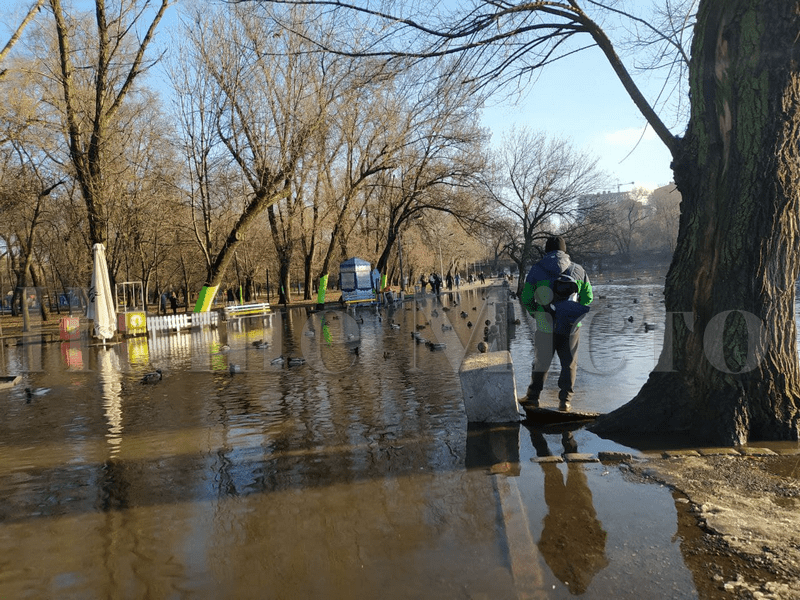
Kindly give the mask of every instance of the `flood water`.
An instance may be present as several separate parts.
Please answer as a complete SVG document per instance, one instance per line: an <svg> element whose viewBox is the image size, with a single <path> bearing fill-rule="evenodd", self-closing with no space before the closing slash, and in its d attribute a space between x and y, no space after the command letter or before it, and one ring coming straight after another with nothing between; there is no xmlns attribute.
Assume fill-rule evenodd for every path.
<svg viewBox="0 0 800 600"><path fill-rule="evenodd" d="M395 599L504 598L696 598L693 574L682 556L674 500L666 488L628 482L619 467L597 463L538 463L531 458L570 451L626 450L581 429L534 429L525 425L488 428L467 425L458 373L460 362L482 340L484 323L503 290L478 288L386 308L311 312L300 308L222 324L219 328L128 339L107 348L79 342L3 347L1 373L23 375L23 381L0 395L0 598ZM664 320L661 278L596 284L594 309L583 330L575 407L605 412L627 402L641 386L658 357ZM509 339L518 393L523 395L529 381L532 350L530 323L516 303L517 324ZM435 351L413 339L412 331L448 347ZM551 375L542 403L556 403L555 379ZM164 378L151 386L139 380L158 367ZM644 321L658 323L656 331L645 331Z"/></svg>

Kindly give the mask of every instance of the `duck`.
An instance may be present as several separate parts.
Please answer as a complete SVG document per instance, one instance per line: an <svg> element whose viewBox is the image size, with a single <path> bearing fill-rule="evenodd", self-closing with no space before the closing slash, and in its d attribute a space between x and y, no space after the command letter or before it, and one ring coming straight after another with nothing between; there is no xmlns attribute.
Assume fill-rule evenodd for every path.
<svg viewBox="0 0 800 600"><path fill-rule="evenodd" d="M629 316L627 319L628 322L632 323L634 322L634 318L633 316Z"/></svg>
<svg viewBox="0 0 800 600"><path fill-rule="evenodd" d="M428 344L428 340L422 337L417 337L415 341L419 344Z"/></svg>
<svg viewBox="0 0 800 600"><path fill-rule="evenodd" d="M435 309L433 309L431 313L432 316L434 317L438 317L439 315L438 311Z"/></svg>
<svg viewBox="0 0 800 600"><path fill-rule="evenodd" d="M28 387L25 388L26 398L26 403L30 403L34 396L41 396L46 394L50 392L50 388L41 388L33 389Z"/></svg>
<svg viewBox="0 0 800 600"><path fill-rule="evenodd" d="M644 329L646 332L651 331L656 329L656 325L657 324L644 322Z"/></svg>
<svg viewBox="0 0 800 600"><path fill-rule="evenodd" d="M282 355L271 360L270 363L274 365L282 365L285 361L285 357Z"/></svg>
<svg viewBox="0 0 800 600"><path fill-rule="evenodd" d="M468 320L466 324L468 328L472 328L473 326L472 322Z"/></svg>
<svg viewBox="0 0 800 600"><path fill-rule="evenodd" d="M290 367L293 366L298 366L302 365L306 363L306 359L302 357L292 357L288 359L288 363Z"/></svg>
<svg viewBox="0 0 800 600"><path fill-rule="evenodd" d="M236 373L241 373L243 370L240 364L230 364L229 367L229 371L231 375L238 374Z"/></svg>
<svg viewBox="0 0 800 600"><path fill-rule="evenodd" d="M399 330L400 329L400 325L398 323L392 322L390 324L391 329Z"/></svg>
<svg viewBox="0 0 800 600"><path fill-rule="evenodd" d="M444 343L432 342L428 342L427 345L432 351L437 350L441 350L446 349L446 344Z"/></svg>
<svg viewBox="0 0 800 600"><path fill-rule="evenodd" d="M140 380L142 384L153 384L163 379L162 369L157 369L153 372L150 372L145 374Z"/></svg>
<svg viewBox="0 0 800 600"><path fill-rule="evenodd" d="M461 311L460 316L464 319L468 317L469 316L467 312L465 311Z"/></svg>
<svg viewBox="0 0 800 600"><path fill-rule="evenodd" d="M230 351L230 346L226 344L225 345L221 345L219 348L219 353L225 353L229 351Z"/></svg>
<svg viewBox="0 0 800 600"><path fill-rule="evenodd" d="M264 341L264 340L253 341L253 346L256 348L261 349L265 349L269 347L269 343Z"/></svg>
<svg viewBox="0 0 800 600"><path fill-rule="evenodd" d="M448 331L453 329L454 328L450 325L447 325L443 323L442 323L441 327L442 331Z"/></svg>

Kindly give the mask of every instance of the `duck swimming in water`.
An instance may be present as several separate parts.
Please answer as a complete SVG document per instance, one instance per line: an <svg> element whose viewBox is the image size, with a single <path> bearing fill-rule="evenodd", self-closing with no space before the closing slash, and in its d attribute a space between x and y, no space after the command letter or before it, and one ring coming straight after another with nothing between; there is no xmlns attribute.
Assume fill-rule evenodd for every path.
<svg viewBox="0 0 800 600"><path fill-rule="evenodd" d="M34 396L41 396L46 394L50 392L50 388L37 388L33 389L29 387L25 388L26 398L26 403L30 403Z"/></svg>
<svg viewBox="0 0 800 600"><path fill-rule="evenodd" d="M153 384L159 381L163 378L162 369L156 369L156 371L145 374L140 380L142 384Z"/></svg>

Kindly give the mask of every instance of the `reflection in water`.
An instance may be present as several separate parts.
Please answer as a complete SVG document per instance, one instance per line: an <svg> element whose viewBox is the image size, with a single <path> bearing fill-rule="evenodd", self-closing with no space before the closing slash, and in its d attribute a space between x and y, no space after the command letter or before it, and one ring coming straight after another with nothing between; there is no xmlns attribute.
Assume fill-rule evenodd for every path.
<svg viewBox="0 0 800 600"><path fill-rule="evenodd" d="M515 476L520 474L520 458L519 443L520 425L504 423L468 423L467 433L465 465L467 469L489 468Z"/></svg>
<svg viewBox="0 0 800 600"><path fill-rule="evenodd" d="M113 346L105 346L98 350L97 358L98 366L98 378L100 385L105 415L108 425L108 431L105 438L110 446L110 457L116 456L119 450L119 446L122 440L123 423L121 389L121 375L118 357Z"/></svg>
<svg viewBox="0 0 800 600"><path fill-rule="evenodd" d="M549 512L544 518L542 531L538 546L542 555L555 576L566 585L571 593L577 595L585 593L595 575L609 564L605 551L607 533L598 520L586 474L582 463L566 462L567 471L565 480L561 465L553 462L541 462L541 467L544 474L544 496ZM531 427L531 440L539 458L551 455L546 439L541 431ZM576 453L578 448L571 430L562 431L561 438L564 454Z"/></svg>
<svg viewBox="0 0 800 600"><path fill-rule="evenodd" d="M521 507L549 512L539 550L555 575L575 582L570 589L597 588L608 543L591 501L609 497L580 466L541 466L530 461L531 447L517 425L479 428L466 423L457 371L463 348L473 347L482 332L466 322L483 323L482 292L469 290L458 299L447 295L388 307L314 313L293 309L270 317L236 320L218 328L157 335L106 349L83 348L83 370L76 370L57 345L10 348L5 356L5 372L39 362L43 369L25 373L25 383L0 396L0 593L3 598L99 597L286 598L520 598L510 564L508 537L493 480L512 481ZM413 339L412 331L447 344L447 352L433 352ZM517 529L529 533L531 553L520 558L540 570L532 526ZM162 368L165 377L155 385L140 385L142 373ZM53 391L26 404L23 388L51 387ZM301 366L272 362L276 357L306 354L310 360ZM512 353L527 345L524 324L517 331ZM562 555L575 572L562 571L551 554ZM602 516L609 539L620 532ZM242 365L242 371L231 376L230 364ZM561 440L570 445L580 432ZM359 353L350 349L357 334Z"/></svg>
<svg viewBox="0 0 800 600"><path fill-rule="evenodd" d="M583 594L596 574L609 564L605 554L606 533L598 519L592 501L592 496L583 467L580 463L569 462L567 466L566 482L559 466L554 463L541 463L545 479L544 494L549 511L544 520L544 525L538 545L542 555L556 577L567 585L572 594Z"/></svg>

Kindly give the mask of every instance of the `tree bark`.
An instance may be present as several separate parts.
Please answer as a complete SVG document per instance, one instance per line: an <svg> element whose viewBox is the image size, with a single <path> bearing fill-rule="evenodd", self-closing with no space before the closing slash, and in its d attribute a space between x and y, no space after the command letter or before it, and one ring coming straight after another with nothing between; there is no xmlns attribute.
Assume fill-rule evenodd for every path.
<svg viewBox="0 0 800 600"><path fill-rule="evenodd" d="M658 365L635 399L597 421L594 432L621 440L622 434L685 433L696 442L731 445L766 439L797 439L799 431L800 382L795 323L795 283L798 277L798 211L800 199L800 55L800 0L704 0L699 7L690 68L691 116L687 133L675 149L673 167L682 202L678 243L665 285L666 322L664 347Z"/></svg>

